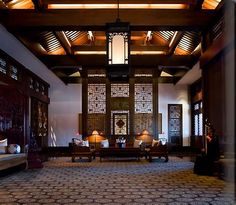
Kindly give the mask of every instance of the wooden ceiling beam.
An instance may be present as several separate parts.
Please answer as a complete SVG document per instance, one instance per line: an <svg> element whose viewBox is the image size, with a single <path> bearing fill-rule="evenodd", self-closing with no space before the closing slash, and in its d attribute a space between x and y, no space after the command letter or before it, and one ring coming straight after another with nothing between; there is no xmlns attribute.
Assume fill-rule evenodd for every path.
<svg viewBox="0 0 236 205"><path fill-rule="evenodd" d="M54 34L64 49L68 55L72 54L71 46L69 42L69 41L65 35L63 31L55 31Z"/></svg>
<svg viewBox="0 0 236 205"><path fill-rule="evenodd" d="M9 30L48 30L75 30L84 31L82 30L102 31L106 29L106 23L115 21L117 16L113 9L89 9L67 10L62 10L58 9L52 10L46 10L42 13L34 10L27 10L21 9L19 10L2 10L0 16L0 22L4 24ZM201 10L199 11L171 9L139 9L141 10L133 9L124 9L120 11L120 17L123 22L130 22L131 30L143 31L144 30L183 30L202 29L206 28L213 19L215 15L215 11L211 10Z"/></svg>
<svg viewBox="0 0 236 205"><path fill-rule="evenodd" d="M196 0L195 3L194 3L190 5L190 9L195 10L201 10L203 2L205 1L203 0Z"/></svg>
<svg viewBox="0 0 236 205"><path fill-rule="evenodd" d="M131 66L133 67L140 68L138 67L144 68L157 67L161 65L164 66L182 66L191 67L193 62L195 62L197 58L194 56L180 56L171 55L173 56L159 55L131 55L131 60L130 58ZM39 59L40 59L47 65L49 69L50 68L57 66L73 66L96 67L104 68L106 65L106 55L76 55L77 60L73 61L66 56L60 55L48 55L44 56L40 56Z"/></svg>
<svg viewBox="0 0 236 205"><path fill-rule="evenodd" d="M37 11L43 11L45 8L45 6L42 2L42 0L30 0L33 2L34 6Z"/></svg>
<svg viewBox="0 0 236 205"><path fill-rule="evenodd" d="M140 46L135 45L131 45L130 50L133 51L162 51L167 52L169 48L168 46L160 46L146 45L144 46L140 45L142 46L138 45ZM84 45L81 45L77 46L72 46L72 48L73 52L78 51L106 51L106 45L102 46L98 46Z"/></svg>
<svg viewBox="0 0 236 205"><path fill-rule="evenodd" d="M180 31L178 31L176 35L173 35L171 42L171 46L170 44L168 55L173 55L175 50L178 45L184 34L184 32Z"/></svg>

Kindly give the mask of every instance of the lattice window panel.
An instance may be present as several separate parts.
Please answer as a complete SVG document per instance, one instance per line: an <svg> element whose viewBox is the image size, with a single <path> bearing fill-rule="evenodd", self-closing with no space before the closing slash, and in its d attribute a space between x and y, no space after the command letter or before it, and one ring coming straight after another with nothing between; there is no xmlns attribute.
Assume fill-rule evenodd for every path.
<svg viewBox="0 0 236 205"><path fill-rule="evenodd" d="M168 104L168 132L169 142L173 143L174 144L181 145L182 141L182 104Z"/></svg>
<svg viewBox="0 0 236 205"><path fill-rule="evenodd" d="M88 113L106 113L106 85L104 84L88 84Z"/></svg>
<svg viewBox="0 0 236 205"><path fill-rule="evenodd" d="M10 77L16 80L18 80L18 70L15 66L11 65L10 68Z"/></svg>
<svg viewBox="0 0 236 205"><path fill-rule="evenodd" d="M129 97L129 84L111 84L111 97Z"/></svg>
<svg viewBox="0 0 236 205"><path fill-rule="evenodd" d="M141 114L141 113L139 114L135 114L134 117L134 131L136 135L140 135L144 129L148 130L149 134L153 135L153 115L151 114L146 114L148 113Z"/></svg>
<svg viewBox="0 0 236 205"><path fill-rule="evenodd" d="M111 133L113 134L114 133L113 120L113 115L117 113L118 115L118 113L121 114L123 113L128 115L128 116L127 125L128 123L127 128L128 126L127 134L131 133L130 132L129 122L130 120L129 111L127 110L111 110Z"/></svg>
<svg viewBox="0 0 236 205"><path fill-rule="evenodd" d="M4 73L5 75L7 70L6 65L6 60L5 60L1 58L0 59L0 72Z"/></svg>
<svg viewBox="0 0 236 205"><path fill-rule="evenodd" d="M114 134L117 135L127 135L128 133L127 127L128 125L128 115L125 113L121 113L123 114L114 114L113 118L114 122L113 120L114 128Z"/></svg>
<svg viewBox="0 0 236 205"><path fill-rule="evenodd" d="M152 113L153 111L153 91L152 84L135 84L135 113Z"/></svg>

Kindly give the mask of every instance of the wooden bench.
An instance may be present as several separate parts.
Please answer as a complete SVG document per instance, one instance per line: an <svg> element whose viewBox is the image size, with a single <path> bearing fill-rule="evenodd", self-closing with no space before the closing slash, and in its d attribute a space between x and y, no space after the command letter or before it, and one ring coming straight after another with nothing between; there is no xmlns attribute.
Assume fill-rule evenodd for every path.
<svg viewBox="0 0 236 205"><path fill-rule="evenodd" d="M128 147L121 148L117 147L111 147L107 148L100 148L99 154L100 156L100 161L102 161L102 158L107 158L111 157L124 158L124 157L129 158L136 157L138 161L140 160L141 152L140 148Z"/></svg>

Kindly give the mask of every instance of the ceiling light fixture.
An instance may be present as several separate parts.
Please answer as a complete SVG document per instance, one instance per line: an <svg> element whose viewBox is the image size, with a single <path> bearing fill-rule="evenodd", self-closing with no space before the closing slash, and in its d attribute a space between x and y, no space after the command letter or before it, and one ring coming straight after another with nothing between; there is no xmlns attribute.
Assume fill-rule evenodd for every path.
<svg viewBox="0 0 236 205"><path fill-rule="evenodd" d="M119 4L119 8L122 9L187 9L189 8L188 4ZM115 4L48 4L48 9L117 9L117 5Z"/></svg>
<svg viewBox="0 0 236 205"><path fill-rule="evenodd" d="M108 75L110 79L118 77L118 78L122 77L128 78L129 74L129 67L130 45L130 27L128 22L123 22L120 20L119 11L119 0L117 2L117 18L115 22L113 23L107 23L106 26L107 27L106 31L107 53L107 69Z"/></svg>

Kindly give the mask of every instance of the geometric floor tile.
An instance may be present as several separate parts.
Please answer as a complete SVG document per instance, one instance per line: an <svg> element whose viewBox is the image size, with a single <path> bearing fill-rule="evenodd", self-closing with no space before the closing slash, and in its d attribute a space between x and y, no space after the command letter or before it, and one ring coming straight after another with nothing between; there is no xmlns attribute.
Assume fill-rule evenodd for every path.
<svg viewBox="0 0 236 205"><path fill-rule="evenodd" d="M187 158L170 157L169 162L166 163L161 160L155 160L151 163L142 158L140 161L130 160L105 160L101 163L98 158L90 162L83 160L72 163L70 158L65 157L63 158L55 158L45 162L43 169L25 170L5 176L0 178L0 204L12 205L17 204L40 205L73 204L114 205L125 204L134 205L138 204L157 205L167 204L174 205L228 205L235 204L234 197L234 185L229 182L224 181L212 176L200 176L193 173L193 163Z"/></svg>

